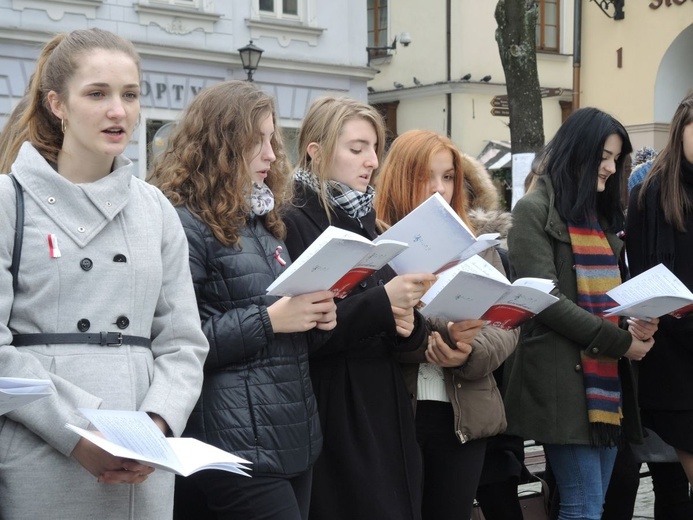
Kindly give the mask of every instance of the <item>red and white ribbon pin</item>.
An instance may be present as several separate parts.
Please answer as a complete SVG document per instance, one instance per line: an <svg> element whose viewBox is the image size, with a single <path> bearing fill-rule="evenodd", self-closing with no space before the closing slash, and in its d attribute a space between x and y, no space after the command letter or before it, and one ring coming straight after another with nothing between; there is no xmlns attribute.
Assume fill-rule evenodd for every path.
<svg viewBox="0 0 693 520"><path fill-rule="evenodd" d="M286 265L286 261L282 258L281 257L281 253L284 249L280 246L277 246L275 250L274 256L276 260L280 263L280 265L284 266Z"/></svg>
<svg viewBox="0 0 693 520"><path fill-rule="evenodd" d="M58 244L58 240L56 234L49 234L48 236L49 252L50 258L56 258L61 257L61 253Z"/></svg>

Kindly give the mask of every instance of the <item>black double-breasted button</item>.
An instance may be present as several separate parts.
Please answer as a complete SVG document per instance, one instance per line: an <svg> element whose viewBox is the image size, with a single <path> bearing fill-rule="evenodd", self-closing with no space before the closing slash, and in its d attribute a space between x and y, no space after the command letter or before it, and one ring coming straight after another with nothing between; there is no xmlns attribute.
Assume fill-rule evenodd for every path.
<svg viewBox="0 0 693 520"><path fill-rule="evenodd" d="M91 259L87 258L83 258L80 262L80 266L84 271L88 271L92 269L93 265L93 263Z"/></svg>
<svg viewBox="0 0 693 520"><path fill-rule="evenodd" d="M119 316L116 320L116 326L121 329L126 329L129 325L129 319L125 316Z"/></svg>
<svg viewBox="0 0 693 520"><path fill-rule="evenodd" d="M79 331L84 332L88 331L90 327L90 321L87 319L80 319L77 323L77 327Z"/></svg>
<svg viewBox="0 0 693 520"><path fill-rule="evenodd" d="M386 282L382 279L379 279L378 281L378 285L382 286L385 285Z"/></svg>
<svg viewBox="0 0 693 520"><path fill-rule="evenodd" d="M113 259L114 262L124 263L127 262L126 256L122 254L116 254Z"/></svg>
<svg viewBox="0 0 693 520"><path fill-rule="evenodd" d="M365 288L368 286L368 282L364 280L360 283L360 287Z"/></svg>

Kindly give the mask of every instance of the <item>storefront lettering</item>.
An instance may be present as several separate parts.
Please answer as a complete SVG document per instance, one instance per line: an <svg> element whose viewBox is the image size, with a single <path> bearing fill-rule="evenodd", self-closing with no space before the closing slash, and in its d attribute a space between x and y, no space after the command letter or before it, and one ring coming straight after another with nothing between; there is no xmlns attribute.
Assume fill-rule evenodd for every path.
<svg viewBox="0 0 693 520"><path fill-rule="evenodd" d="M155 96L158 101L163 98L169 87L166 83L154 83ZM185 86L180 84L174 84L170 86L174 94L175 101L182 101L185 88ZM140 86L142 97L149 97L152 93L152 87L151 83L143 79ZM193 95L197 95L203 87L190 85L190 89Z"/></svg>
<svg viewBox="0 0 693 520"><path fill-rule="evenodd" d="M663 5L669 8L672 4L677 5L683 5L688 0L654 0L648 5L652 9L657 9Z"/></svg>

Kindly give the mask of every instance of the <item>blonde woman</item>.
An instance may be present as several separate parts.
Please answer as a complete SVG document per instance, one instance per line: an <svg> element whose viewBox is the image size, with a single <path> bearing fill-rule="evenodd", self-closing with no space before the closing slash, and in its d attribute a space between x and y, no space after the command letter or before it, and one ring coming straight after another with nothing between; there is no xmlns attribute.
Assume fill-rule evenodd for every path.
<svg viewBox="0 0 693 520"><path fill-rule="evenodd" d="M416 349L427 337L424 320L414 309L424 290L424 284L436 278L430 274L398 276L387 266L365 280L345 298L337 302L337 326L331 339L312 355L310 365L324 436L324 446L314 470L310 520L373 518L385 520L421 519L421 459L415 435L414 418L403 378L394 353ZM285 218L288 230L286 242L292 257L299 255L331 224L372 239L377 236L371 183L378 167L384 144L384 127L381 116L370 106L346 97L322 97L313 102L304 119L299 138L299 167L294 176L295 196Z"/></svg>

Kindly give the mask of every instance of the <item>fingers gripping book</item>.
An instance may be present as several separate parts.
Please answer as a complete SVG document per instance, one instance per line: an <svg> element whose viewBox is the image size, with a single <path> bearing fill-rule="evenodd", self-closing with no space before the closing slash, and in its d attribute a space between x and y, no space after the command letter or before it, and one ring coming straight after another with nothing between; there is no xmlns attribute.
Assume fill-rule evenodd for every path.
<svg viewBox="0 0 693 520"><path fill-rule="evenodd" d="M92 409L79 409L98 431L86 430L67 423L65 427L75 432L114 456L136 460L152 467L186 476L201 470L216 469L248 476L246 465L252 463L235 455L193 438L166 438L146 412L139 411L102 410Z"/></svg>
<svg viewBox="0 0 693 520"><path fill-rule="evenodd" d="M436 193L377 238L372 241L358 234L330 226L268 287L268 295L291 296L329 289L339 298L345 297L353 287L384 266L389 263L397 274L422 273L440 273L481 251L499 243L497 234L485 234L477 238L441 196Z"/></svg>
<svg viewBox="0 0 693 520"><path fill-rule="evenodd" d="M494 266L476 255L464 262L442 273L437 282L422 296L420 313L426 316L439 316L454 322L469 319L478 319L487 320L490 325L507 330L517 327L557 301L558 298L548 293L555 287L551 280L536 278L522 278L510 283Z"/></svg>

